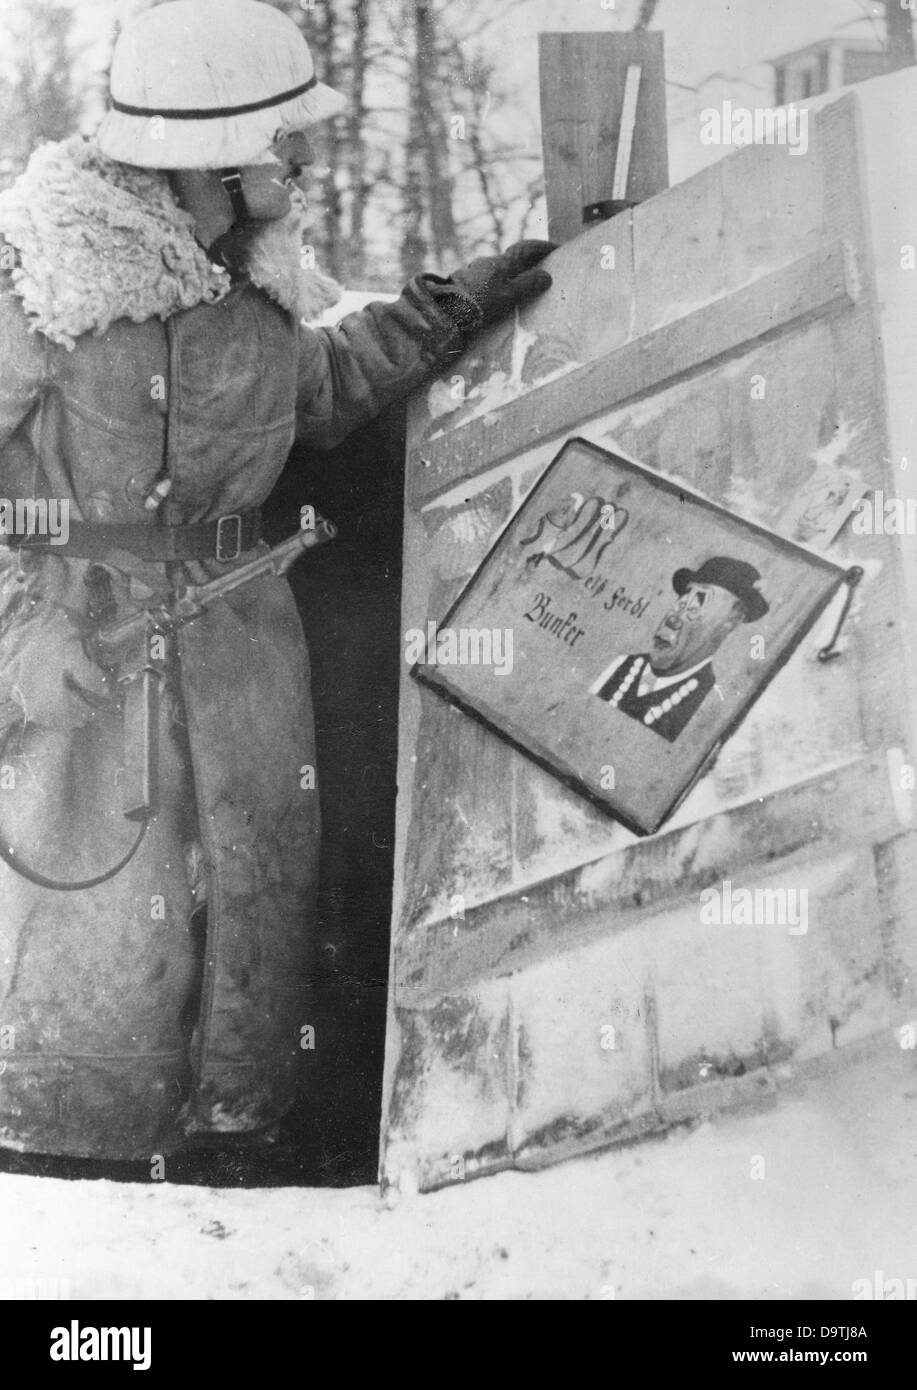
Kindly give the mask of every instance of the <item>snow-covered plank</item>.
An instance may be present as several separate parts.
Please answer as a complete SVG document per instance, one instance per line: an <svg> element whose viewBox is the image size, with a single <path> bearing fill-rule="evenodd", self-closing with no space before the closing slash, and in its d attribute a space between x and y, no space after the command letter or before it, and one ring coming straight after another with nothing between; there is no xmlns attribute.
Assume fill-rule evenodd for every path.
<svg viewBox="0 0 917 1390"><path fill-rule="evenodd" d="M705 304L591 362L504 404L495 416L489 415L419 447L408 462L415 505L461 480L563 430L575 431L583 422L612 407L637 400L749 350L781 334L803 328L813 320L852 306L855 301L855 268L849 249L836 242L755 280L743 288Z"/></svg>
<svg viewBox="0 0 917 1390"><path fill-rule="evenodd" d="M637 926L667 906L689 898L696 901L703 890L741 872L748 873L809 854L826 841L838 847L883 841L899 831L884 759L861 760L776 792L763 803L755 799L694 824L659 834L581 866L569 868L522 889L466 908L461 921L445 916L402 940L397 972L391 983L397 1000L407 1008L423 1008L440 995L577 948L584 941Z"/></svg>

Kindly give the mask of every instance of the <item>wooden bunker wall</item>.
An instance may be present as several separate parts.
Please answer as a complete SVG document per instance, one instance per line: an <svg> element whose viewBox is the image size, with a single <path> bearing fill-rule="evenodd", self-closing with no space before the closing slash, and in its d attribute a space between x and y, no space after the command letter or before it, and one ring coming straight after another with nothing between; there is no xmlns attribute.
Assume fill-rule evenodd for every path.
<svg viewBox="0 0 917 1390"><path fill-rule="evenodd" d="M906 637L916 595L910 538L854 535L848 524L826 554L865 568L837 661L820 665L814 654L830 633L840 601L825 614L668 826L640 841L479 725L403 675L400 716L398 833L382 1157L382 1180L429 1188L501 1168L538 1166L703 1112L742 1093L769 1089L796 1064L876 1034L897 1047L895 1029L916 1006L913 797L901 772L914 758L915 650ZM909 471L899 463L913 429L912 378L897 362L917 315L897 244L917 237L895 200L893 169L862 133L914 108L914 73L878 80L813 112L804 156L779 146L749 146L615 220L591 228L552 255L553 290L467 352L445 379L417 395L409 425L402 631L440 620L562 440L575 432L622 448L732 509L780 531L788 503L819 466L836 467L888 495L912 491L917 448ZM700 890L728 879L736 886L809 889L809 930L701 925ZM905 295L915 315L887 319L891 296Z"/></svg>

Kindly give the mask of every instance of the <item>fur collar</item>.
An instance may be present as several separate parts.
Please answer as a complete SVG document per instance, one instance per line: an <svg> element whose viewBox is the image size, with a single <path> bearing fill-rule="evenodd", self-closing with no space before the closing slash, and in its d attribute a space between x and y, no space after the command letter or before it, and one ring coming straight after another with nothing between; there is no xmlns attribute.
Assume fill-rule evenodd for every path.
<svg viewBox="0 0 917 1390"><path fill-rule="evenodd" d="M81 333L103 331L119 317L141 322L223 298L231 288L228 272L213 265L192 234L192 218L177 205L165 174L109 161L93 142L78 136L38 148L20 178L0 195L0 234L17 252L11 283L36 331L71 350ZM305 201L296 189L292 212L279 222L266 223L252 250L249 279L299 319L314 320L340 299L341 288L325 274L300 269Z"/></svg>

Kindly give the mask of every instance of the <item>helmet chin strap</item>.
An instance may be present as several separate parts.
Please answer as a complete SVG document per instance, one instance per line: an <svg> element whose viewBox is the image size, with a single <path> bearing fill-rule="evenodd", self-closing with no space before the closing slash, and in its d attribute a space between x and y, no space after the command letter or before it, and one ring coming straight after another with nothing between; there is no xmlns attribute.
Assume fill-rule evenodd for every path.
<svg viewBox="0 0 917 1390"><path fill-rule="evenodd" d="M238 273L243 267L245 254L252 235L252 221L243 190L241 171L237 168L226 168L219 171L219 178L230 199L233 215L233 222L229 230L216 239L207 250L212 260L222 265L232 273Z"/></svg>
<svg viewBox="0 0 917 1390"><path fill-rule="evenodd" d="M248 208L243 189L241 171L237 168L227 168L219 171L219 177L230 198L233 212L234 225L238 226L248 221L250 217Z"/></svg>

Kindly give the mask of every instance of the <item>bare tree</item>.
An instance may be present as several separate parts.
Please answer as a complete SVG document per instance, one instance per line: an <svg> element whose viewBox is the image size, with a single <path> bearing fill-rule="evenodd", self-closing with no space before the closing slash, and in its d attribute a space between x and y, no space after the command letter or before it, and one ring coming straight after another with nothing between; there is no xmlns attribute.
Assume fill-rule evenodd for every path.
<svg viewBox="0 0 917 1390"><path fill-rule="evenodd" d="M7 22L8 42L4 58L11 76L0 83L0 126L3 130L3 159L0 165L0 182L8 183L20 172L33 148L43 142L65 138L77 130L83 107L81 96L75 89L72 78L73 46L72 38L73 12L69 5L48 0L20 0Z"/></svg>
<svg viewBox="0 0 917 1390"><path fill-rule="evenodd" d="M371 193L371 184L363 142L363 136L367 121L366 93L367 73L369 60L367 51L370 25L370 0L354 0L350 101L346 124L346 154L350 186L349 249L349 272L356 283L363 283L366 271L365 212Z"/></svg>
<svg viewBox="0 0 917 1390"><path fill-rule="evenodd" d="M325 267L334 277L342 274L342 202L337 177L342 158L341 118L335 117L320 124L316 131L324 172L322 176L322 207L324 231L323 246ZM320 20L315 29L315 45L319 59L321 80L336 88L344 85L337 50L337 12L334 6L326 3L319 8Z"/></svg>
<svg viewBox="0 0 917 1390"><path fill-rule="evenodd" d="M649 27L654 17L660 0L641 0L640 7L637 18L634 25L634 30L643 30Z"/></svg>
<svg viewBox="0 0 917 1390"><path fill-rule="evenodd" d="M315 53L319 76L348 95L348 110L327 133L323 124L313 131L318 159L330 168L315 192L320 198L314 239L321 264L349 284L393 287L397 276L436 266L442 268L503 242L530 213L539 160L537 132L527 141L525 107L500 81L500 64L492 59L490 33L522 0L465 0L461 6L442 0L270 0L299 23Z"/></svg>
<svg viewBox="0 0 917 1390"><path fill-rule="evenodd" d="M488 135L487 118L492 106L502 106L497 65L480 50L473 50L455 35L448 35L445 41L443 58L447 78L455 92L463 94L464 113L461 118L459 148L465 167L472 174L481 202L460 225L467 241L483 241L497 249L505 243L509 206L513 199L502 185L500 176L508 162L508 152L501 142ZM478 236L474 235L478 222L483 222L485 230Z"/></svg>
<svg viewBox="0 0 917 1390"><path fill-rule="evenodd" d="M428 242L426 230L424 187L424 134L421 127L420 104L415 97L410 104L410 121L405 153L402 195L402 218L403 232L401 248L401 271L404 276L409 276L424 268L428 255Z"/></svg>
<svg viewBox="0 0 917 1390"><path fill-rule="evenodd" d="M425 190L433 254L439 262L459 249L452 198L449 144L444 119L445 95L442 88L439 54L437 16L430 0L407 0L413 10L415 43L412 95L416 116L415 134L421 147L426 184Z"/></svg>

